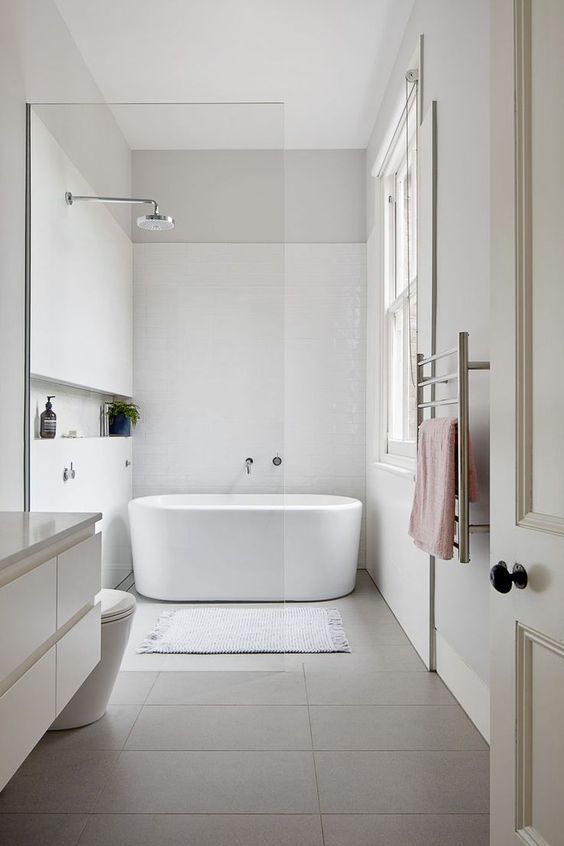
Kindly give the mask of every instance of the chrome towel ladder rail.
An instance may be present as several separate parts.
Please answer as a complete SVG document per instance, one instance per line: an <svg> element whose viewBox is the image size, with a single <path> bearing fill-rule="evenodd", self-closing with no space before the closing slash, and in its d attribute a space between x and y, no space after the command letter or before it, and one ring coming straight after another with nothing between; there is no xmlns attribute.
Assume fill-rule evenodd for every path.
<svg viewBox="0 0 564 846"><path fill-rule="evenodd" d="M469 370L490 370L490 361L469 361L468 346L469 336L467 332L459 332L457 346L449 350L426 357L418 354L417 367L417 417L418 427L423 420L425 409L431 409L433 417L437 407L457 405L458 439L457 471L458 479L458 514L455 518L457 529L457 540L453 541L460 563L468 563L470 559L470 533L489 532L490 524L471 524L469 502ZM439 384L446 384L457 381L457 396L435 399L435 387ZM436 361L455 356L456 364L452 372L437 376L435 372ZM424 391L427 387L431 387L431 399L425 400ZM431 376L424 377L424 367L431 365Z"/></svg>

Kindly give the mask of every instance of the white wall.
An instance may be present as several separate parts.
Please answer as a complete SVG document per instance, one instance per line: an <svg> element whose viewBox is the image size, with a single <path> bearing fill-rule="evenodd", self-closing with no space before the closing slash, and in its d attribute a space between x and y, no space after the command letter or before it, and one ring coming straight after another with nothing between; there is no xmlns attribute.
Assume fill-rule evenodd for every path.
<svg viewBox="0 0 564 846"><path fill-rule="evenodd" d="M130 396L132 392L132 246L130 237L106 206L94 204L65 205L64 191L88 195L97 193L36 113L32 113L32 268L31 371L43 379L33 379L31 395L31 509L38 511L101 511L103 586L114 587L131 571L127 506L132 494L132 469L125 463L132 458L131 440L99 437L99 405L111 394ZM53 407L58 416L57 438L43 441L38 439L39 416L44 406L45 394L54 394ZM63 471L73 461L76 477L63 482ZM71 440L61 437L70 429L80 430L85 437ZM58 134L63 136L62 107L54 107L59 119ZM43 106L42 115L49 114L49 107ZM68 385L87 387L84 391Z"/></svg>
<svg viewBox="0 0 564 846"><path fill-rule="evenodd" d="M127 504L131 498L132 482L132 467L125 464L132 459L132 438L96 438L41 440L32 441L31 458L33 470L33 480L31 492L31 511L92 512L102 512L103 518L97 526L102 532L102 586L113 588L123 580L131 570L131 556ZM71 461L76 472L75 479L63 480L63 469L70 466Z"/></svg>
<svg viewBox="0 0 564 846"><path fill-rule="evenodd" d="M424 34L423 85L424 113L433 99L437 99L438 141L437 349L452 347L457 331L469 330L471 357L488 359L489 257L489 161L488 148L489 126L489 3L485 0L467 3L462 0L417 0L372 134L367 155L368 183L367 205L369 254L378 257L377 234L374 228L374 186L370 171L405 90L404 76L420 34ZM421 625L420 613L411 586L428 564L406 540L407 522L414 485L408 477L393 477L369 463L368 468L368 567L374 572L386 598L409 635ZM472 563L436 562L435 624L443 642L451 646L449 668L453 653L476 681L476 702L488 677L488 576L489 560L487 536L474 536L471 541ZM488 521L488 375L471 375L471 430L477 454L482 495L481 504L472 512L474 522ZM438 667L471 715L474 704L467 680L457 688L457 680L449 669ZM377 285L377 261L369 261L369 290ZM377 528L387 526L384 538Z"/></svg>
<svg viewBox="0 0 564 846"><path fill-rule="evenodd" d="M114 587L131 571L127 506L132 494L132 469L125 464L132 457L131 439L100 438L100 405L110 394L132 395L132 245L129 235L104 205L65 205L64 190L86 195L96 193L36 113L32 114L32 294L31 371L43 378L31 380L31 509L38 511L101 511L103 586ZM44 407L45 394L54 394L53 408L57 414L57 437L53 440L39 441L39 416ZM73 440L62 437L70 429L80 430L85 437ZM63 473L72 460L76 476L64 482ZM91 390L82 390L72 386L85 386Z"/></svg>
<svg viewBox="0 0 564 846"><path fill-rule="evenodd" d="M132 247L130 239L105 205L86 203L66 204L64 197L66 189L76 194L91 195L95 192L35 112L32 116L32 299L31 371L35 374L105 392L128 396L132 394Z"/></svg>
<svg viewBox="0 0 564 846"><path fill-rule="evenodd" d="M4 195L11 200L0 205L0 356L2 361L3 435L0 447L0 509L20 509L23 504L23 438L24 294L25 102L102 102L101 96L52 0L4 0L2 7L2 25L0 29L0 121L3 129L0 138L0 181ZM96 140L97 153L103 158L106 148ZM107 133L116 133L116 128L106 123ZM113 142L108 139L108 148L115 149Z"/></svg>
<svg viewBox="0 0 564 846"><path fill-rule="evenodd" d="M88 103L34 104L33 112L44 124L86 182L92 187L93 193L105 196L129 196L131 191L131 150L118 125L111 109L106 103ZM115 204L106 206L107 212L117 220L126 234L131 238L131 213L130 206Z"/></svg>
<svg viewBox="0 0 564 846"><path fill-rule="evenodd" d="M0 29L0 181L3 191L10 201L0 206L0 355L2 360L3 436L0 447L0 508L17 510L23 507L24 300L25 212L25 102L99 102L89 121L90 132L74 145L74 163L84 165L93 184L101 174L111 174L115 193L128 193L130 189L130 170L123 166L125 143L108 111L96 86L53 2L49 0L6 0L2 4L2 25ZM51 509L98 510L100 499L95 494L94 501L79 496L79 488L89 477L86 460L80 459L82 473L74 488L68 488L63 499L59 499L59 486L62 482L62 457L55 451L68 445L64 442L53 444L37 443L37 448L54 447L42 456L54 462L53 470L39 475L46 484L46 502ZM96 458L90 465L101 480L107 468ZM87 449L95 442L84 441L70 446ZM85 163L97 160L96 168L90 169ZM123 555L116 553L113 560L122 560ZM121 222L127 229L129 218ZM88 480L88 490L96 491Z"/></svg>

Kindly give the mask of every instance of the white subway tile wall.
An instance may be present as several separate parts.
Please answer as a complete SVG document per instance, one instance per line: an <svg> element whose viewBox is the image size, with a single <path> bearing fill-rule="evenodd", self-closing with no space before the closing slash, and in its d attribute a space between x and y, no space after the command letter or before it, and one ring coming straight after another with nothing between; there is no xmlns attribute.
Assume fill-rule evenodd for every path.
<svg viewBox="0 0 564 846"><path fill-rule="evenodd" d="M308 492L350 495L364 500L365 304L365 244L147 244L134 244L134 395L141 407L142 419L134 435L134 496L187 492ZM244 463L247 456L254 458L251 476L246 474ZM276 468L271 461L278 452L284 463Z"/></svg>
<svg viewBox="0 0 564 846"><path fill-rule="evenodd" d="M366 248L364 244L286 244L285 257L285 483L288 492L337 494L356 497L364 502L365 492L365 344ZM360 563L364 566L364 530L361 543Z"/></svg>

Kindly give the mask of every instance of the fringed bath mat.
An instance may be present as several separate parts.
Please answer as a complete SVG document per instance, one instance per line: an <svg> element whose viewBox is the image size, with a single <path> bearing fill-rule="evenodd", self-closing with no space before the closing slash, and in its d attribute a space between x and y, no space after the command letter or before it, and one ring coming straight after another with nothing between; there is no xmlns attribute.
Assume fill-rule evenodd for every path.
<svg viewBox="0 0 564 846"><path fill-rule="evenodd" d="M138 648L139 653L223 654L234 653L312 653L351 652L338 609L311 607L262 608L244 608L197 606L165 611L159 618L155 627Z"/></svg>

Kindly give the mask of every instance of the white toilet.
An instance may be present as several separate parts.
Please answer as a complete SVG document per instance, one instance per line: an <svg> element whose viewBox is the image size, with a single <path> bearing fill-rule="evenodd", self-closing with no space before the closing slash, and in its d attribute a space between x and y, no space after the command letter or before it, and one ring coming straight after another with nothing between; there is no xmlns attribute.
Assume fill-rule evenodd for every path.
<svg viewBox="0 0 564 846"><path fill-rule="evenodd" d="M89 724L101 718L104 714L116 680L127 644L136 603L135 597L128 592L103 588L96 598L101 602L101 660L51 726L49 730L61 730L75 728Z"/></svg>

